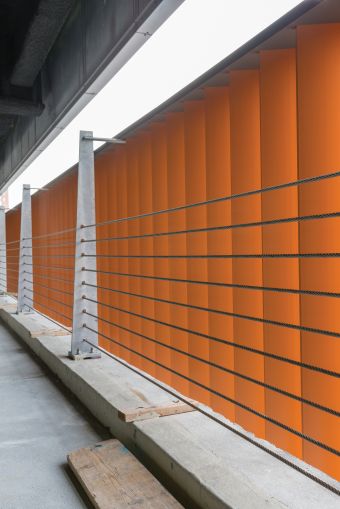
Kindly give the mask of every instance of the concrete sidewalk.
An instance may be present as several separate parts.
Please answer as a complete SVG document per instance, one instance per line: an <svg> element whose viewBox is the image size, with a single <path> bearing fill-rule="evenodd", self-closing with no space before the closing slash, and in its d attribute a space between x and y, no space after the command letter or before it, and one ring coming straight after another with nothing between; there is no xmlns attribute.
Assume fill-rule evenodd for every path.
<svg viewBox="0 0 340 509"><path fill-rule="evenodd" d="M24 346L0 323L0 343L1 347L0 366L0 509L68 509L88 507L77 491L66 465L66 454L70 451L106 438L97 425L90 423L79 404L69 399L30 355Z"/></svg>

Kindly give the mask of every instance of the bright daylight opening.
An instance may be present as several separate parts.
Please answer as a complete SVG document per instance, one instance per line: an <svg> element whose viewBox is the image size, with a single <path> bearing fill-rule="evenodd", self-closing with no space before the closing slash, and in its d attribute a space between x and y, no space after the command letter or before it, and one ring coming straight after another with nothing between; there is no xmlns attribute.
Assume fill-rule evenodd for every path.
<svg viewBox="0 0 340 509"><path fill-rule="evenodd" d="M80 130L92 130L96 136L111 137L115 135L161 103L206 71L300 2L295 0L200 0L186 0L162 26L151 36L147 42L58 136L9 187L9 206L13 207L22 200L22 183L30 183L32 187L42 187L78 161L78 138Z"/></svg>

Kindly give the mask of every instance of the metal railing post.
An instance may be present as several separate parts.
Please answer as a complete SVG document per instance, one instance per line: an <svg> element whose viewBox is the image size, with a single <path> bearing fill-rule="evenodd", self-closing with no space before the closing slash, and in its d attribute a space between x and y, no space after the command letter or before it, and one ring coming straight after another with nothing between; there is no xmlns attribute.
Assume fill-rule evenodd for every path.
<svg viewBox="0 0 340 509"><path fill-rule="evenodd" d="M24 311L29 312L31 308L27 301L26 297L32 297L33 287L33 272L32 243L32 225L30 184L24 184L23 189L21 211L20 247L19 252L19 263L18 290L17 313L24 312ZM27 296L27 291L31 294ZM29 280L25 279L28 275Z"/></svg>
<svg viewBox="0 0 340 509"><path fill-rule="evenodd" d="M97 272L85 272L81 269L86 265L87 269L96 270L96 241L96 227L82 228L82 226L96 223L95 198L94 158L93 145L93 133L89 131L80 131L79 149L77 212L77 222L75 256L73 323L70 357L73 359L100 358L100 352L82 340L86 337L94 345L98 345L98 335L84 327L85 321L87 326L97 331L98 319L83 313L84 308L94 316L98 316L96 302L90 302L82 298L84 294L93 301L97 301ZM95 286L87 286L83 284L86 275L86 282ZM84 257L84 255L91 255L91 257ZM88 240L92 242L83 242Z"/></svg>
<svg viewBox="0 0 340 509"><path fill-rule="evenodd" d="M0 247L1 273L2 277L0 294L7 293L7 262L6 239L6 209L3 205L0 208Z"/></svg>

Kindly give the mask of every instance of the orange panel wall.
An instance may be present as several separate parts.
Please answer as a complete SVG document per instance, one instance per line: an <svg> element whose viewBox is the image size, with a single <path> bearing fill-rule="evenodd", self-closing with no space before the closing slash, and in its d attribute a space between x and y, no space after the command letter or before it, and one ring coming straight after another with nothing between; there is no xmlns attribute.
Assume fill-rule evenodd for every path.
<svg viewBox="0 0 340 509"><path fill-rule="evenodd" d="M177 207L186 203L185 145L184 122L184 113L171 113L166 117L167 138L168 182L168 204L169 208ZM169 236L169 274L171 278L187 279L188 269L188 260L177 256L187 256L187 235ZM170 328L171 346L188 353L189 340L187 332L178 329ZM170 322L182 328L188 328L188 310L184 307L170 305ZM188 357L172 350L171 354L172 368L187 377L190 369ZM188 289L186 285L180 285L174 282L170 282L169 294L171 301L180 302L186 304L188 300ZM187 226L186 211L182 211L169 213L169 231L185 230ZM189 382L173 373L172 378L172 385L185 394L189 394Z"/></svg>
<svg viewBox="0 0 340 509"><path fill-rule="evenodd" d="M231 195L230 127L230 104L228 87L206 88L205 106L206 126L206 185L207 201ZM233 311L233 291L231 287L221 285L232 284L232 260L211 258L208 262L208 269L207 280L217 285L208 285L208 307L221 311ZM210 359L212 363L233 370L234 366L234 348L229 344L223 342L233 343L233 317L215 313L209 313L209 333L215 340L209 341ZM208 254L213 255L228 253L232 254L232 235L231 230L214 230L207 234ZM235 397L234 384L234 376L212 366L210 372L210 385L213 390L232 399ZM231 201L225 201L207 206L207 227L213 227L231 224ZM211 394L211 407L235 421L235 409L233 404L215 394ZM198 274L198 280L203 278Z"/></svg>
<svg viewBox="0 0 340 509"><path fill-rule="evenodd" d="M75 238L74 231L59 233L54 233L74 228L76 223L76 197L77 175L74 170L63 175L49 185L48 190L37 193L32 196L33 273L34 291L33 303L38 310L67 326L72 326L72 320L74 265L74 244Z"/></svg>
<svg viewBox="0 0 340 509"><path fill-rule="evenodd" d="M19 206L14 209L6 213L6 240L7 244L6 248L7 264L7 288L8 292L17 293L18 289L19 252L20 226L21 206Z"/></svg>
<svg viewBox="0 0 340 509"><path fill-rule="evenodd" d="M340 169L340 67L336 64L340 50L340 24L297 27L297 49L259 51L259 69L233 70L223 77L228 84L204 88L192 99L176 103L176 111L166 112L135 130L124 145L115 146L98 153L95 160L96 201L97 225L98 281L98 326L101 346L182 392L208 405L241 426L340 479L339 457L299 436L303 434L340 450L339 417L298 400L302 398L340 412L340 379L306 368L306 364L340 372L340 350L338 337L302 330L307 327L340 333L340 302L338 296L315 295L315 290L340 294L340 257L302 256L309 253L340 253L340 218L294 220L299 216L339 211L340 179L333 179L235 198L229 195L247 193ZM34 305L42 312L67 325L71 325L77 173L74 168L50 184L47 192L38 192L33 198ZM17 291L18 258L12 242L20 238L20 207L6 214L9 291ZM290 217L287 223L261 224Z"/></svg>
<svg viewBox="0 0 340 509"><path fill-rule="evenodd" d="M262 187L269 187L297 180L298 176L297 163L296 62L295 49L260 52L261 91L261 147ZM268 258L263 260L263 283L265 287L293 289L299 289L299 258ZM263 291L264 318L299 325L300 315L299 294ZM268 324L264 324L264 347L267 352L300 361L300 331ZM262 219L265 221L299 216L297 187L262 194ZM298 253L298 221L293 223L268 225L263 227L263 253ZM300 402L268 389L266 393L266 414L273 418L300 432L302 431L302 411ZM301 397L301 371L299 367L286 364L275 359L265 358L265 382ZM266 438L301 458L302 452L302 444L300 438L268 422L266 422Z"/></svg>
<svg viewBox="0 0 340 509"><path fill-rule="evenodd" d="M205 105L203 101L193 101L185 103L184 110L185 134L185 177L186 203L190 204L206 200L206 158L205 135ZM207 256L207 232L197 232L187 234L187 248L189 256ZM188 308L188 328L193 331L197 330L204 334L209 334L209 316L207 312L200 309ZM205 386L210 387L210 372L209 365L190 357L189 362L189 377ZM208 286L187 284L187 295L190 305L207 309L209 305L208 298ZM189 280L203 279L205 282L208 278L208 258L188 258L187 275ZM203 228L207 226L207 211L205 206L186 209L186 226L188 230ZM188 350L192 356L209 361L209 342L201 339L196 334L188 334ZM194 384L191 384L189 393L194 398L209 405L211 393Z"/></svg>
<svg viewBox="0 0 340 509"><path fill-rule="evenodd" d="M340 76L340 67L336 64L340 50L340 24L324 25L298 27L297 53L298 63L298 119L299 177L303 178L335 171L340 168L340 146L339 142L340 122L340 103L339 98ZM339 232L340 222L339 218L300 222L300 253L333 252L340 252ZM305 295L301 297L301 325L340 332L340 299ZM301 258L301 288L308 289L339 292L340 259ZM340 372L340 345L337 338L308 332L301 332L301 356L303 361ZM340 179L330 179L323 182L300 188L300 215L339 211ZM304 404L303 409L303 429L306 434L339 450L340 446L339 418ZM314 400L338 411L340 407L340 380L325 376L319 376L307 370L302 373L302 391L304 397ZM304 459L340 479L340 458L308 442L304 441Z"/></svg>
<svg viewBox="0 0 340 509"><path fill-rule="evenodd" d="M255 70L231 72L230 97L231 166L231 189L233 194L261 188L260 127L260 103L259 72ZM263 286L262 258L238 258L238 255L252 254L262 255L262 234L261 227L235 229L232 232L233 264L233 283ZM245 289L233 288L233 310L235 314L248 315L263 319L263 296L261 292ZM263 323L247 320L235 317L234 322L234 341L261 350L264 348ZM265 413L265 397L263 388L243 379L235 377L235 396L238 401L260 413ZM261 221L261 195L233 200L231 207L233 224L257 221ZM249 352L235 348L235 370L264 382L264 361L262 357L255 357ZM262 437L265 437L265 421L247 410L236 406L235 415L238 423Z"/></svg>

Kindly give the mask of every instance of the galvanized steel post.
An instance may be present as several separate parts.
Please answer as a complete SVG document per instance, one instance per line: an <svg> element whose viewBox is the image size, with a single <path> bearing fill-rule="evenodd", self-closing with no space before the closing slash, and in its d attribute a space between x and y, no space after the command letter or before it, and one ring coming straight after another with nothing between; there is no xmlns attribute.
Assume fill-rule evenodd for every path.
<svg viewBox="0 0 340 509"><path fill-rule="evenodd" d="M23 189L21 211L20 247L19 254L19 265L18 290L17 313L24 312L24 311L28 312L32 309L27 298L33 299L33 272L32 243L32 226L31 203L31 190L29 184L24 184Z"/></svg>
<svg viewBox="0 0 340 509"><path fill-rule="evenodd" d="M88 131L80 131L79 148L77 213L77 223L75 257L73 324L70 357L74 359L96 358L100 357L100 352L82 340L87 339L97 346L99 336L84 326L87 325L90 329L97 331L98 324L97 315L97 303L92 301L97 301L97 272L84 272L83 267L96 271L96 226L83 228L87 225L96 224L95 199L94 157L93 148L93 133ZM85 308L93 317L84 313ZM91 301L82 298L85 294ZM92 286L84 285L84 280Z"/></svg>
<svg viewBox="0 0 340 509"><path fill-rule="evenodd" d="M0 249L1 257L0 255L1 265L1 274L2 278L0 289L0 294L7 292L7 263L6 240L6 216L5 212L6 208L2 206L0 208Z"/></svg>

